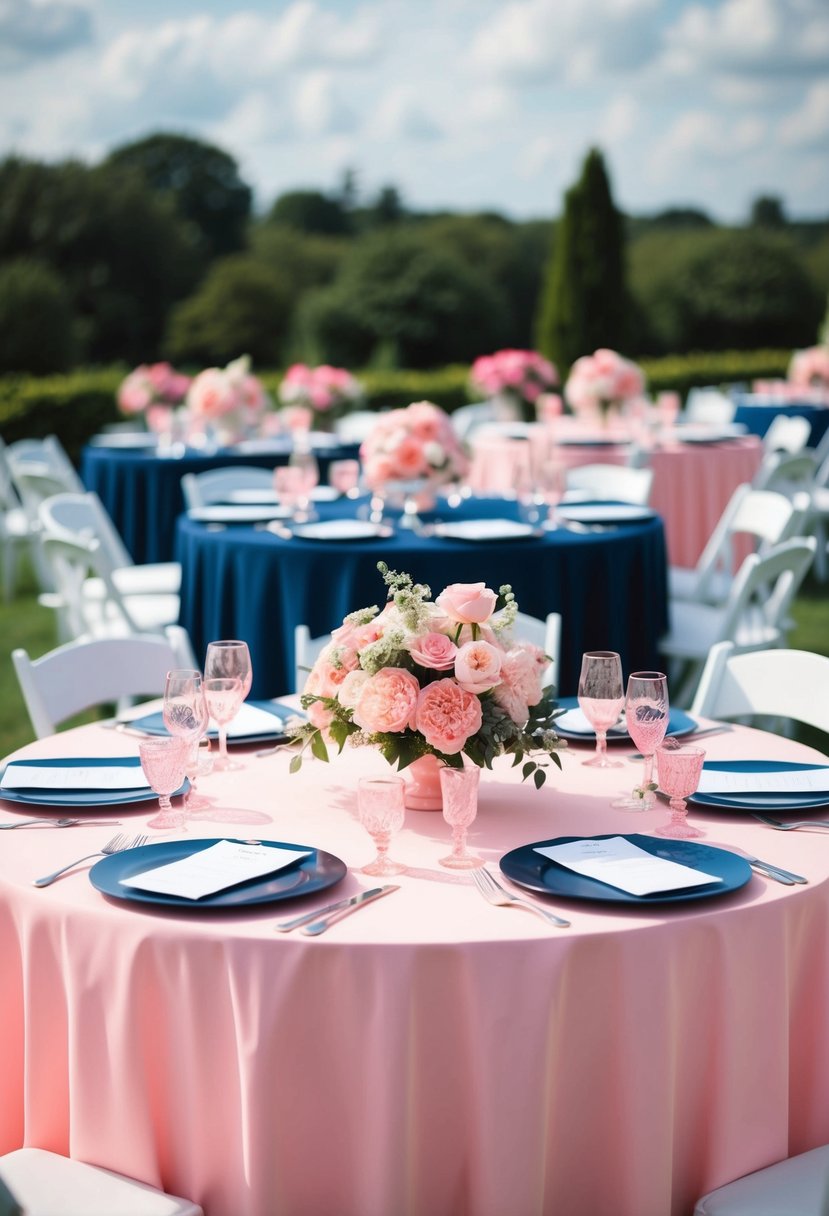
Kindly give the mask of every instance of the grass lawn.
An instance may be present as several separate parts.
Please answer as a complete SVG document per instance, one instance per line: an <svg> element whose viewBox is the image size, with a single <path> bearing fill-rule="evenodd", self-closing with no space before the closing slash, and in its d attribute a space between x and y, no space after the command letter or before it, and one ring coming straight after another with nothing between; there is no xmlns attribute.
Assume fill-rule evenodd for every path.
<svg viewBox="0 0 829 1216"><path fill-rule="evenodd" d="M37 603L35 581L29 571L22 571L17 597L11 604L0 603L0 625L5 642L5 653L0 662L0 756L4 756L33 739L33 734L26 710L20 694L10 655L14 648L23 646L32 657L37 657L56 646L54 614ZM829 585L820 585L810 576L796 602L793 615L796 626L790 637L791 647L829 655ZM798 738L822 750L826 748L826 740L817 732L805 727L797 731Z"/></svg>

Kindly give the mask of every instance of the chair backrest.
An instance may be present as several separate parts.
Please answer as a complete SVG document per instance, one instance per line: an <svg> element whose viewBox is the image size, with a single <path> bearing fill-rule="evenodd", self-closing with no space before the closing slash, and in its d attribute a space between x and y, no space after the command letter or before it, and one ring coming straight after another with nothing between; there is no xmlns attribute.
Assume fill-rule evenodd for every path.
<svg viewBox="0 0 829 1216"><path fill-rule="evenodd" d="M755 489L774 490L789 495L801 490L811 489L817 470L814 454L810 450L794 454L784 452L770 452L764 457L752 483Z"/></svg>
<svg viewBox="0 0 829 1216"><path fill-rule="evenodd" d="M817 545L815 537L791 539L771 548L763 557L752 553L743 562L732 584L725 605L718 636L715 641L737 641L741 624L747 621L761 628L753 630L756 637L763 633L771 639L782 637L789 608L813 560Z"/></svg>
<svg viewBox="0 0 829 1216"><path fill-rule="evenodd" d="M826 430L814 448L811 450L814 456L816 465L820 468L829 460L829 425Z"/></svg>
<svg viewBox="0 0 829 1216"><path fill-rule="evenodd" d="M686 422L700 423L723 424L733 422L736 406L732 398L717 388L690 388L686 401L684 413Z"/></svg>
<svg viewBox="0 0 829 1216"><path fill-rule="evenodd" d="M479 402L458 407L450 414L450 421L455 432L459 439L464 440L468 439L477 428L495 420L495 410L490 402Z"/></svg>
<svg viewBox="0 0 829 1216"><path fill-rule="evenodd" d="M129 610L127 599L121 595L114 582L109 561L98 539L86 539L66 533L55 534L47 533L41 535L41 548L60 599L66 629L71 637L98 636L105 634L138 634L142 632ZM91 576L101 580L102 596L94 599L84 596L84 582Z"/></svg>
<svg viewBox="0 0 829 1216"><path fill-rule="evenodd" d="M68 492L55 495L41 502L39 509L39 520L45 533L88 541L94 539L99 541L102 556L108 561L111 570L133 565L133 561L105 507L96 493L90 492L78 494Z"/></svg>
<svg viewBox="0 0 829 1216"><path fill-rule="evenodd" d="M722 642L711 648L691 709L691 714L712 718L732 718L759 715L793 719L829 733L829 657L805 651L778 648L735 655L733 642Z"/></svg>
<svg viewBox="0 0 829 1216"><path fill-rule="evenodd" d="M84 488L79 476L59 439L52 434L42 439L28 439L20 440L8 445L6 449L6 458L13 475L25 466L48 473L61 483L61 488L76 492L82 492Z"/></svg>
<svg viewBox="0 0 829 1216"><path fill-rule="evenodd" d="M608 464L590 464L567 469L567 488L588 492L596 498L604 500L614 500L641 505L646 505L649 499L654 472L649 468L637 468Z"/></svg>
<svg viewBox="0 0 829 1216"><path fill-rule="evenodd" d="M321 652L331 641L331 633L312 638L308 627L303 624L295 627L294 636L294 692L298 694L303 691L309 672Z"/></svg>
<svg viewBox="0 0 829 1216"><path fill-rule="evenodd" d="M338 439L343 443L362 443L375 426L380 416L379 411L367 410L352 410L335 422L335 432Z"/></svg>
<svg viewBox="0 0 829 1216"><path fill-rule="evenodd" d="M791 416L783 414L777 414L772 421L763 439L764 448L768 452L783 451L792 454L798 454L806 448L811 434L811 422L806 418L800 415Z"/></svg>
<svg viewBox="0 0 829 1216"><path fill-rule="evenodd" d="M544 685L558 685L562 619L560 614L551 612L543 620L524 613L517 612L512 632L515 639L528 642L540 648L551 659L545 670L543 680Z"/></svg>
<svg viewBox="0 0 829 1216"><path fill-rule="evenodd" d="M188 473L181 478L181 486L186 508L190 509L227 501L227 496L238 490L273 490L273 470L241 465L210 470L200 473Z"/></svg>
<svg viewBox="0 0 829 1216"><path fill-rule="evenodd" d="M165 637L149 635L72 641L33 661L25 649L19 648L12 651L12 659L22 693L36 737L41 738L55 733L59 725L75 715L95 706L128 698L160 696L164 693L166 673L173 668L188 667L192 662L192 651L187 633L180 626L169 626Z"/></svg>

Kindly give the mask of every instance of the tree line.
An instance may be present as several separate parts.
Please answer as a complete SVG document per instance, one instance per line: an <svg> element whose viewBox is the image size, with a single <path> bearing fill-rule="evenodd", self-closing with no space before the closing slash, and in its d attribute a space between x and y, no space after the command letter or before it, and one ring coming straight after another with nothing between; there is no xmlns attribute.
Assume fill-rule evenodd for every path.
<svg viewBox="0 0 829 1216"><path fill-rule="evenodd" d="M651 216L625 216L616 208L602 154L591 150L557 217L518 222L496 213L417 212L407 208L393 185L364 200L351 171L332 192L299 189L282 194L264 215L253 214L253 195L229 152L177 134L159 134L116 148L98 165L51 164L11 157L0 163L0 371L44 374L86 365L133 364L167 358L186 368L220 364L247 352L259 368L279 368L296 359L360 368L434 368L509 346L539 348L565 370L575 358L600 346L614 346L634 358L660 354L802 346L815 342L829 288L829 218L808 223L788 221L779 198L757 198L744 224L725 228L697 209L674 208Z"/></svg>

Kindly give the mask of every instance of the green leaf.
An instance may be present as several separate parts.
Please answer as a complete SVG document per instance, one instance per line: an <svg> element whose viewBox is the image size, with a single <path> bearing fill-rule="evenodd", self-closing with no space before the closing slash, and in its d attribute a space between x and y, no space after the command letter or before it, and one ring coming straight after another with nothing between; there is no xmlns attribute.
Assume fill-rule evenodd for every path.
<svg viewBox="0 0 829 1216"><path fill-rule="evenodd" d="M289 765L289 772L293 774L299 771L302 765L302 758L301 754L293 756Z"/></svg>
<svg viewBox="0 0 829 1216"><path fill-rule="evenodd" d="M546 781L546 774L544 770L540 768L537 768L533 776L533 778L536 789L540 789Z"/></svg>
<svg viewBox="0 0 829 1216"><path fill-rule="evenodd" d="M329 761L328 751L324 739L319 731L311 738L311 750L313 755L318 759L325 762Z"/></svg>
<svg viewBox="0 0 829 1216"><path fill-rule="evenodd" d="M523 765L522 772L522 779L527 779L537 768L537 764L533 761L528 761Z"/></svg>

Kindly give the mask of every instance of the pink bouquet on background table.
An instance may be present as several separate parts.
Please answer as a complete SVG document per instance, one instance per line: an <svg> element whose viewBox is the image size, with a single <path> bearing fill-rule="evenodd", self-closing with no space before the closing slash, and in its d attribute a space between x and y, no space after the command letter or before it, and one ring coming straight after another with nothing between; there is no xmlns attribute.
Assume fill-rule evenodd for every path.
<svg viewBox="0 0 829 1216"><path fill-rule="evenodd" d="M829 347L823 346L815 346L797 351L793 355L788 370L788 382L797 386L808 387L829 388Z"/></svg>
<svg viewBox="0 0 829 1216"><path fill-rule="evenodd" d="M300 406L310 408L315 416L333 418L345 412L362 400L364 393L361 383L347 370L327 365L312 367L297 362L287 369L279 388L279 400L286 407Z"/></svg>
<svg viewBox="0 0 829 1216"><path fill-rule="evenodd" d="M551 690L542 688L542 675L548 659L538 647L511 638L517 607L511 588L504 585L497 594L482 583L449 585L432 603L430 589L380 562L378 566L388 589L388 601L382 611L375 606L348 615L319 656L307 680L302 699L310 720L292 732L317 758L328 760L327 742L333 742L341 751L345 743L377 745L386 759L400 770L427 754L452 767L462 768L464 756L480 767L491 768L494 757L508 753L518 765L530 753L544 758L524 761L523 777L532 776L537 788L545 782L547 759L561 766L557 751L563 745L553 729L554 703ZM292 759L292 772L301 766L302 752Z"/></svg>
<svg viewBox="0 0 829 1216"><path fill-rule="evenodd" d="M179 405L187 394L191 382L189 377L177 372L167 361L153 364L138 366L123 380L117 392L117 404L122 413L128 415L147 414L155 407L162 409L172 409Z"/></svg>
<svg viewBox="0 0 829 1216"><path fill-rule="evenodd" d="M361 447L360 453L365 481L370 489L377 489L393 481L408 481L423 480L434 486L463 478L468 470L468 461L447 414L435 404L424 401L378 415L377 421Z"/></svg>
<svg viewBox="0 0 829 1216"><path fill-rule="evenodd" d="M533 350L504 349L489 355L481 356L473 362L470 372L469 381L472 394L479 397L494 398L500 396L509 398L526 413L529 407L534 407L540 395L559 384L559 376L554 364Z"/></svg>
<svg viewBox="0 0 829 1216"><path fill-rule="evenodd" d="M220 432L223 439L231 441L242 437L256 428L269 404L269 399L260 381L250 371L250 358L243 356L228 364L224 369L208 368L199 373L191 383L186 402L190 422L194 429L211 427Z"/></svg>
<svg viewBox="0 0 829 1216"><path fill-rule="evenodd" d="M643 394L645 385L644 374L639 367L616 352L608 349L599 349L593 355L580 358L573 364L564 391L568 403L575 413L607 415L612 408L620 409Z"/></svg>

